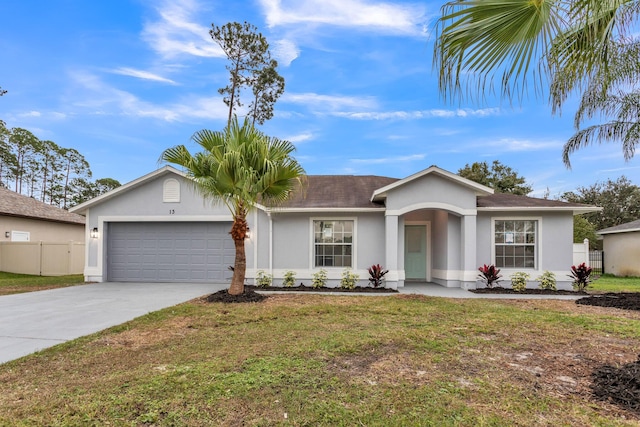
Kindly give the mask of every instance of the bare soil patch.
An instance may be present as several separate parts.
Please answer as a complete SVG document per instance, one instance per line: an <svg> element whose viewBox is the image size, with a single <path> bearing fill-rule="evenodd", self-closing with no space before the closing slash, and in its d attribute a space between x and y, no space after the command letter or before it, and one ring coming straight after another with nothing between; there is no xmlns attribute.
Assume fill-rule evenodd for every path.
<svg viewBox="0 0 640 427"><path fill-rule="evenodd" d="M227 290L222 290L215 293L211 294L204 298L208 302L213 303L217 302L226 303L254 303L261 302L269 297L258 293L251 289L247 286L245 286L245 290L243 294L237 295L233 295L229 294Z"/></svg>
<svg viewBox="0 0 640 427"><path fill-rule="evenodd" d="M576 301L576 304L588 305L604 307L609 307L630 310L640 310L640 293L606 293L604 294L592 295L588 297L582 298Z"/></svg>
<svg viewBox="0 0 640 427"><path fill-rule="evenodd" d="M497 287L490 288L480 288L469 291L480 294L512 294L535 295L587 295L587 292L581 292L569 290L553 290L533 288L529 288L522 291L517 291L511 288Z"/></svg>
<svg viewBox="0 0 640 427"><path fill-rule="evenodd" d="M640 415L640 354L638 360L618 367L609 365L602 366L594 371L592 377L592 391L595 398L604 401L614 404Z"/></svg>
<svg viewBox="0 0 640 427"><path fill-rule="evenodd" d="M356 287L353 289L346 289L338 287L329 287L315 288L301 284L302 285L290 287L272 286L261 288L263 287L257 287L253 285L245 285L245 289L250 289L256 291L263 291L270 292L268 291L287 292L308 292L331 293L398 293L398 291L394 289L386 288L360 287Z"/></svg>

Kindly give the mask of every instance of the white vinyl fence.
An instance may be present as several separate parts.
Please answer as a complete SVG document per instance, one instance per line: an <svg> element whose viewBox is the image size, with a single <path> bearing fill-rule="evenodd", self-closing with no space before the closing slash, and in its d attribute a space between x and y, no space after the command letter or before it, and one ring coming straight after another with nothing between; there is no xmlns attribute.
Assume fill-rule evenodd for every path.
<svg viewBox="0 0 640 427"><path fill-rule="evenodd" d="M85 247L84 242L73 242L0 242L0 271L15 273L46 276L55 276L75 274L82 274L84 269Z"/></svg>
<svg viewBox="0 0 640 427"><path fill-rule="evenodd" d="M582 263L590 264L589 255L589 240L585 239L582 243L573 243L573 265L578 265Z"/></svg>

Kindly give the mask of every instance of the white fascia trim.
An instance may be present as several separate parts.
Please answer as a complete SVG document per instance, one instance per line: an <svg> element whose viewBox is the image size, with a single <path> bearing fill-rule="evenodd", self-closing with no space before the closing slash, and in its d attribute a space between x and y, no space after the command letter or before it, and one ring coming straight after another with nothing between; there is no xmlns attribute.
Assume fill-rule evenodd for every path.
<svg viewBox="0 0 640 427"><path fill-rule="evenodd" d="M488 194L494 194L494 190L490 188L435 166L430 166L430 167L379 189L374 191L370 200L373 201L379 198L384 198L387 192L393 189L403 185L406 183L432 173L436 174L460 184L473 189L479 194L487 195Z"/></svg>
<svg viewBox="0 0 640 427"><path fill-rule="evenodd" d="M447 203L433 202L423 202L406 206L400 209L394 210L387 210L384 215L391 216L399 216L409 212L421 209L435 209L444 210L456 213L463 216L477 216L477 209L465 209L458 206L452 205Z"/></svg>
<svg viewBox="0 0 640 427"><path fill-rule="evenodd" d="M232 222L233 218L232 215L156 215L153 216L149 215L135 216L137 215L113 216L98 216L99 228L101 232L104 222Z"/></svg>
<svg viewBox="0 0 640 427"><path fill-rule="evenodd" d="M477 211L494 212L555 212L571 212L576 215L587 213L597 212L603 210L603 208L599 207L582 208L570 207L478 207Z"/></svg>
<svg viewBox="0 0 640 427"><path fill-rule="evenodd" d="M383 212L386 210L384 207L378 208L314 208L265 208L267 212L274 214L283 213L330 213L334 212L341 213L356 213L361 212L365 213L370 212Z"/></svg>
<svg viewBox="0 0 640 427"><path fill-rule="evenodd" d="M94 198L69 209L69 212L77 213L85 211L90 207L101 202L109 199L119 194L130 190L145 182L155 178L163 174L171 172L182 177L186 177L186 174L171 166L167 165L130 182L125 184L110 191Z"/></svg>

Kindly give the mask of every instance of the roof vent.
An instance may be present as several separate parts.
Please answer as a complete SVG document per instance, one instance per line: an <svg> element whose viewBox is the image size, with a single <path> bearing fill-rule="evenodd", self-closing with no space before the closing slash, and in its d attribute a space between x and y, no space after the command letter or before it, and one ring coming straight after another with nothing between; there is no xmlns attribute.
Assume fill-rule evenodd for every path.
<svg viewBox="0 0 640 427"><path fill-rule="evenodd" d="M178 180L171 178L165 180L163 186L163 202L168 203L176 203L180 202L180 184Z"/></svg>

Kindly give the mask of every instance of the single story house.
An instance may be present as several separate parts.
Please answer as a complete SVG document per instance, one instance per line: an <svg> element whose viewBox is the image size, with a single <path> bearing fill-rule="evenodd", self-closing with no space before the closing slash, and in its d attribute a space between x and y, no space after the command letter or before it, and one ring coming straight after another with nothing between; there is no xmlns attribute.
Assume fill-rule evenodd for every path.
<svg viewBox="0 0 640 427"><path fill-rule="evenodd" d="M250 236L246 242L247 276L251 281L260 270L273 275L274 284L279 284L287 270L296 272L296 281L309 285L314 272L324 269L328 272L329 286L337 285L343 271L348 268L360 275L359 286L368 284L368 267L378 263L388 270L385 286L397 288L410 281L435 283L449 287L476 288L479 265L496 263L507 280L511 272L526 271L533 279L546 270L555 272L560 287L571 288L567 275L572 262L573 240L573 215L594 211L592 206L506 194L494 194L492 189L437 167L432 166L403 179L375 176L308 176L304 189L296 191L285 205L277 207L259 206L248 217ZM171 166L166 166L76 207L70 211L87 216L85 277L90 281L177 282L227 282L231 276L228 267L234 264L234 246L229 234L232 218L226 206L202 199L186 175Z"/></svg>
<svg viewBox="0 0 640 427"><path fill-rule="evenodd" d="M0 242L15 242L36 241L65 242L72 241L85 242L85 217L42 202L7 189L0 187Z"/></svg>
<svg viewBox="0 0 640 427"><path fill-rule="evenodd" d="M596 232L603 237L604 265L604 272L619 276L640 276L640 220L630 222L613 227L605 228Z"/></svg>

